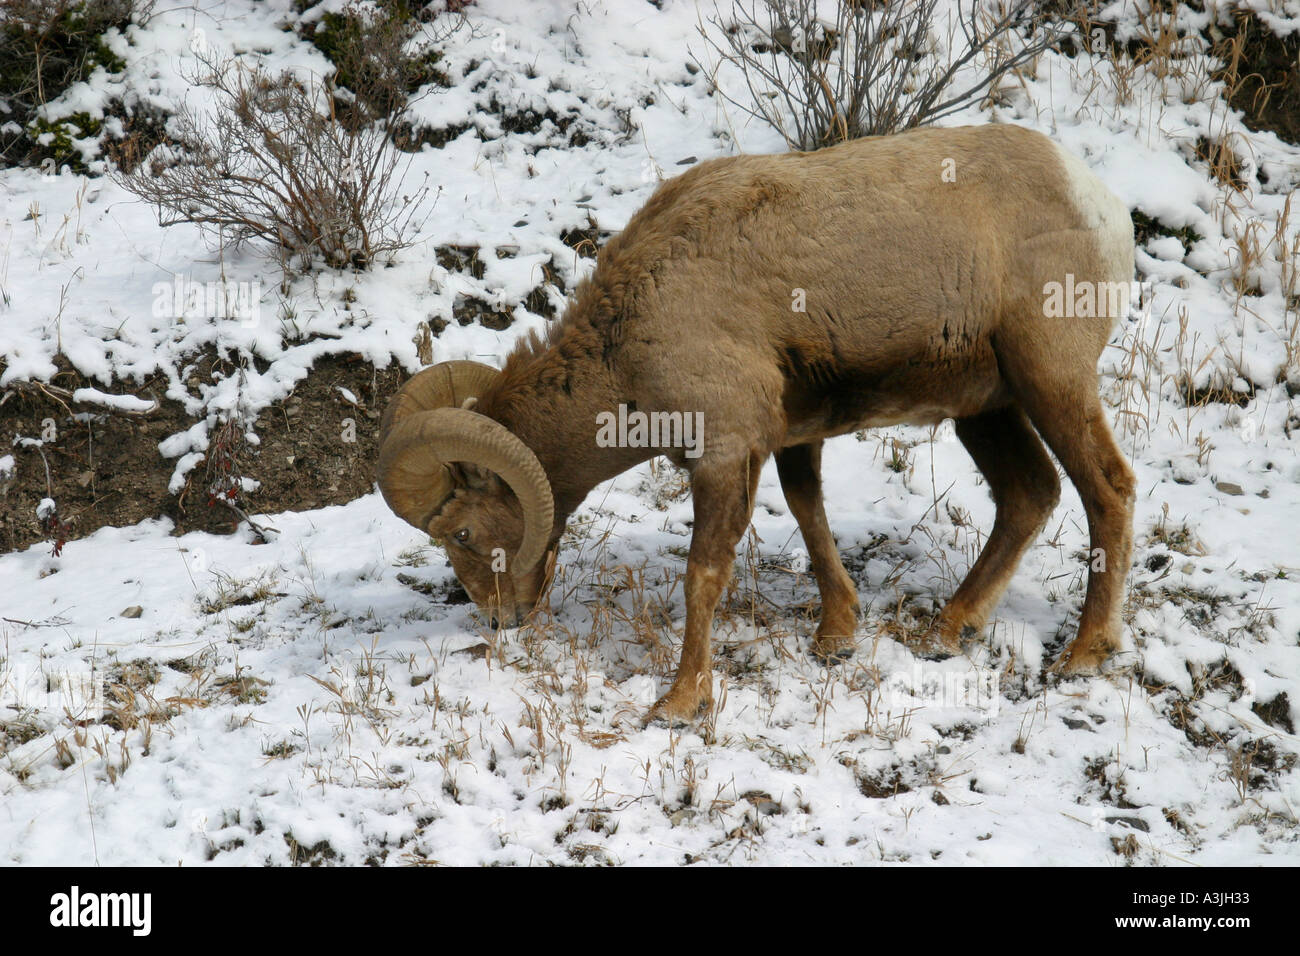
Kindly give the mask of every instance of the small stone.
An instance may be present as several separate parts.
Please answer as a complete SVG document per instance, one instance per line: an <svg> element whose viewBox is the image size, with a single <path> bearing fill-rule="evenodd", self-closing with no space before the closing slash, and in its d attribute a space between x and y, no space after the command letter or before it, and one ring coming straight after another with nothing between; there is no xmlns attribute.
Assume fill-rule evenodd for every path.
<svg viewBox="0 0 1300 956"><path fill-rule="evenodd" d="M1215 484L1216 489L1226 494L1234 496L1240 496L1244 494L1242 487L1238 484L1230 482L1222 481Z"/></svg>
<svg viewBox="0 0 1300 956"><path fill-rule="evenodd" d="M1125 827L1143 832L1149 832L1149 826L1141 817L1113 815L1104 817L1106 823L1121 825Z"/></svg>
<svg viewBox="0 0 1300 956"><path fill-rule="evenodd" d="M121 617L127 619L137 619L141 617L144 609L138 605L125 608L120 614Z"/></svg>
<svg viewBox="0 0 1300 956"><path fill-rule="evenodd" d="M741 795L743 799L747 800L761 816L769 816L781 813L782 809L780 803L774 800L770 794L760 791L751 791Z"/></svg>

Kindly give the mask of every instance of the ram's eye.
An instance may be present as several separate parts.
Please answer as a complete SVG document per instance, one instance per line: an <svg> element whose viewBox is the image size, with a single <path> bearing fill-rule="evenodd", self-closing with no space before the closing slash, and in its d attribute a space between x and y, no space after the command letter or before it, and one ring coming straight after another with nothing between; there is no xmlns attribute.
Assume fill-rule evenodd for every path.
<svg viewBox="0 0 1300 956"><path fill-rule="evenodd" d="M458 543L463 544L467 542L470 536L470 532L469 529L460 529L454 533L453 537Z"/></svg>

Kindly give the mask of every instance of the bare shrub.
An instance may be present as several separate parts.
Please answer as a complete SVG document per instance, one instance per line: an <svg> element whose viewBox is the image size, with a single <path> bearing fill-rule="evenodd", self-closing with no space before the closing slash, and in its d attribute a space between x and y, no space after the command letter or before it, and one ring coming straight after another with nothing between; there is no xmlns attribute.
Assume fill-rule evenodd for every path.
<svg viewBox="0 0 1300 956"><path fill-rule="evenodd" d="M744 103L719 90L733 105L778 130L792 149L811 150L864 136L892 133L935 121L973 103L1076 28L1066 17L1049 22L1040 5L1026 0L955 0L950 24L935 23L941 0L840 0L830 5L824 0L735 0L727 17L716 11L709 20L714 32L701 25L699 31L718 58L741 69L749 92ZM818 16L818 7L835 6L833 21Z"/></svg>
<svg viewBox="0 0 1300 956"><path fill-rule="evenodd" d="M161 146L131 172L116 171L115 181L157 208L160 224L196 223L216 231L222 241L265 240L277 253L287 269L293 256L306 268L318 257L332 267L363 267L410 244L414 216L429 193L426 186L400 197L406 168L382 131L358 122L338 122L331 85L315 77L273 72L230 58L205 64L195 84L215 94L210 113L183 106L169 125L170 142Z"/></svg>

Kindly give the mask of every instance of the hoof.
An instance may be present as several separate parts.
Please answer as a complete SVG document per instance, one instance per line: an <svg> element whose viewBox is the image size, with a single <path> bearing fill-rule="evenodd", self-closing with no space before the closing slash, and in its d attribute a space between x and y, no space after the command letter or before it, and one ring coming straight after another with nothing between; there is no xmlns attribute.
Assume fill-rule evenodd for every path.
<svg viewBox="0 0 1300 956"><path fill-rule="evenodd" d="M961 654L964 643L979 636L979 629L970 625L954 626L939 618L911 649L917 656L931 660L942 660Z"/></svg>
<svg viewBox="0 0 1300 956"><path fill-rule="evenodd" d="M923 660L934 661L942 661L957 656L961 653L960 648L953 648L943 645L925 645L915 650L915 656Z"/></svg>
<svg viewBox="0 0 1300 956"><path fill-rule="evenodd" d="M1051 672L1063 677L1091 677L1100 675L1104 664L1110 656L1111 650L1108 645L1094 646L1079 646L1077 640L1069 645L1050 669Z"/></svg>
<svg viewBox="0 0 1300 956"><path fill-rule="evenodd" d="M809 655L825 666L835 666L851 659L855 653L856 647L852 644L841 645L831 644L827 645L814 641L809 650Z"/></svg>
<svg viewBox="0 0 1300 956"><path fill-rule="evenodd" d="M709 697L697 697L678 694L671 691L654 704L645 718L643 726L654 724L674 729L693 726L709 712L713 700Z"/></svg>
<svg viewBox="0 0 1300 956"><path fill-rule="evenodd" d="M935 635L927 635L911 648L914 654L922 659L933 660L943 660L958 655L962 653L961 642L945 640Z"/></svg>
<svg viewBox="0 0 1300 956"><path fill-rule="evenodd" d="M856 650L856 643L852 634L828 635L817 633L809 649L809 655L826 666L834 666L851 658Z"/></svg>

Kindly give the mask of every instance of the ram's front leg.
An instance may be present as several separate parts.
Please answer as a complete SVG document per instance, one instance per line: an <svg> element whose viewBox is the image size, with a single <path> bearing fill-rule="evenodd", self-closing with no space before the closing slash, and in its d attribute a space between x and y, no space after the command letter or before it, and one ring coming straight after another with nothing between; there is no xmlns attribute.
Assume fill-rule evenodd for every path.
<svg viewBox="0 0 1300 956"><path fill-rule="evenodd" d="M731 576L737 546L748 525L764 456L754 453L739 460L701 462L693 471L691 480L694 515L693 535L687 564L685 636L678 670L670 690L652 707L647 720L662 720L671 724L692 722L707 712L712 703L711 624L717 603Z"/></svg>

